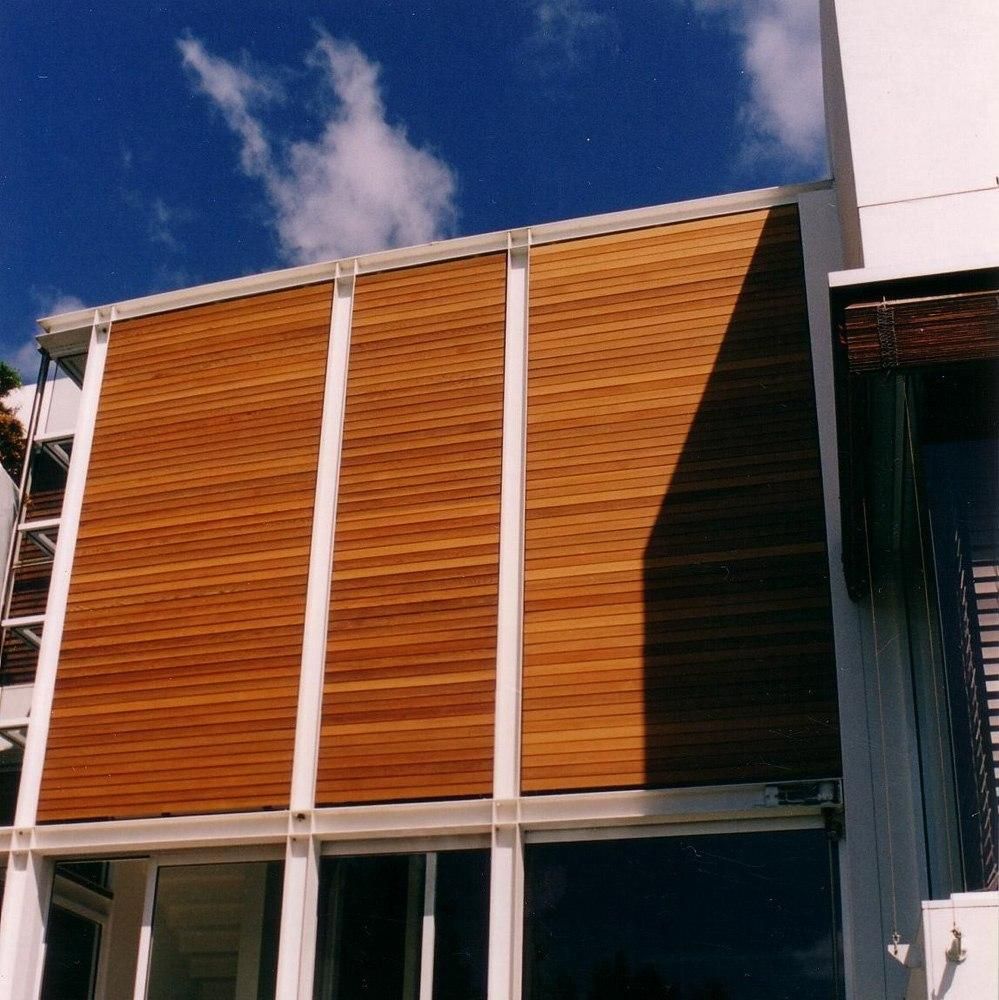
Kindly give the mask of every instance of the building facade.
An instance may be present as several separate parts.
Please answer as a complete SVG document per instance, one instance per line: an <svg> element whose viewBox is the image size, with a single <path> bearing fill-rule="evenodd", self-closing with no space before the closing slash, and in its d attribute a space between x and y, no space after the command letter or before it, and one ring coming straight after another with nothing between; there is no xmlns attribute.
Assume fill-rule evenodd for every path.
<svg viewBox="0 0 999 1000"><path fill-rule="evenodd" d="M930 167L884 160L939 127L937 105L993 79L999 15L977 2L961 65L927 73L928 41L954 28L934 3L894 35L903 59L875 61L867 49L904 5L824 4L827 103L835 181L700 200L352 258L125 302L42 320L43 365L6 584L0 674L7 859L0 938L0 997L405 1000L802 997L983 996L999 975L996 774L990 714L997 710L997 358L996 154L968 116L950 116L955 139Z"/></svg>

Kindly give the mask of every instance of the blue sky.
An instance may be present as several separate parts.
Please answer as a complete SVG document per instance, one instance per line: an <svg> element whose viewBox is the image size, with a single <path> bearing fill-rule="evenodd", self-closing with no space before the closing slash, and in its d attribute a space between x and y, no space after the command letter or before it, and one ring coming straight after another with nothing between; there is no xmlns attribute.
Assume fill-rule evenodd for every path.
<svg viewBox="0 0 999 1000"><path fill-rule="evenodd" d="M351 253L826 176L815 0L356 0L341 2L5 0L0 11L0 291L4 309L0 353L34 378L33 321L39 315Z"/></svg>

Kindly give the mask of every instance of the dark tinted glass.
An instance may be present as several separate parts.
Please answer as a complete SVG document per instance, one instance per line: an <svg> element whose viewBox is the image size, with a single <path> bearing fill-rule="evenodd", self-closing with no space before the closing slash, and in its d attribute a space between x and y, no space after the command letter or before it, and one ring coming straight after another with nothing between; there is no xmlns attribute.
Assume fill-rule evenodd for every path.
<svg viewBox="0 0 999 1000"><path fill-rule="evenodd" d="M526 851L525 1000L835 1000L839 995L836 923L829 844L822 830L528 846Z"/></svg>
<svg viewBox="0 0 999 1000"><path fill-rule="evenodd" d="M418 991L424 888L424 857L418 854L326 859L321 867L318 957L315 996L320 1000L414 1000Z"/></svg>
<svg viewBox="0 0 999 1000"><path fill-rule="evenodd" d="M52 906L48 918L46 932L46 953L41 993L41 1000L91 1000L94 981L96 957L99 942L100 928L98 924L58 907Z"/></svg>
<svg viewBox="0 0 999 1000"><path fill-rule="evenodd" d="M487 974L489 880L489 851L444 852L437 855L437 874L435 907L434 1000L485 1000Z"/></svg>

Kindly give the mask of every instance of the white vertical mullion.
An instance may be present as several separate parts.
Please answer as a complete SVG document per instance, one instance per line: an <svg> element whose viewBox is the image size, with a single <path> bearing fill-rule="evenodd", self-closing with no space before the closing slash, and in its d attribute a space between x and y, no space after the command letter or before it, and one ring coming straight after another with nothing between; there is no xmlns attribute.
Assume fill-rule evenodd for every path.
<svg viewBox="0 0 999 1000"><path fill-rule="evenodd" d="M354 274L337 274L334 285L319 448L307 591L290 800L292 813L309 811L314 807L319 734L325 665L334 534L353 299Z"/></svg>
<svg viewBox="0 0 999 1000"><path fill-rule="evenodd" d="M40 988L44 950L44 938L54 863L30 850L31 831L36 819L66 605L110 329L113 313L107 317L99 310L94 312L87 366L64 497L59 540L53 562L44 629L38 658L14 825L13 846L8 868L0 927L0 999L5 1000L34 1000Z"/></svg>
<svg viewBox="0 0 999 1000"><path fill-rule="evenodd" d="M883 846L879 844L877 786L879 778L868 728L870 716L860 616L848 594L843 571L838 444L828 275L842 266L839 219L834 191L815 191L800 196L798 204L808 312L826 528L833 635L836 665L847 831L839 849L845 985L848 1000L905 992L905 971L888 957L886 947L891 930L883 925L880 909L871 899L886 898Z"/></svg>
<svg viewBox="0 0 999 1000"><path fill-rule="evenodd" d="M506 306L500 540L493 781L494 817L491 850L489 919L488 1000L517 1000L521 993L522 880L522 841L516 804L520 794L521 702L525 500L529 251L531 234L527 231L509 237Z"/></svg>
<svg viewBox="0 0 999 1000"><path fill-rule="evenodd" d="M521 982L523 921L522 915L523 879L523 841L519 822L494 826L491 850L487 1000L519 1000L522 988Z"/></svg>
<svg viewBox="0 0 999 1000"><path fill-rule="evenodd" d="M310 1000L313 991L319 887L320 844L317 838L307 835L289 837L284 868L278 964L275 995L283 1000Z"/></svg>
<svg viewBox="0 0 999 1000"><path fill-rule="evenodd" d="M338 265L334 284L320 436L298 700L290 797L291 825L285 861L276 995L285 998L311 998L318 895L318 845L313 842L306 822L314 806L326 654L335 523L355 276L354 271L342 274Z"/></svg>
<svg viewBox="0 0 999 1000"><path fill-rule="evenodd" d="M0 999L5 1000L35 1000L40 989L44 957L44 934L54 872L54 861L28 850L12 852L8 860L0 926Z"/></svg>
<svg viewBox="0 0 999 1000"><path fill-rule="evenodd" d="M525 490L527 331L529 247L526 240L520 245L511 244L508 255L505 344L501 498L494 747L493 796L499 800L515 800L520 794L520 744Z"/></svg>
<svg viewBox="0 0 999 1000"><path fill-rule="evenodd" d="M153 921L159 865L154 858L148 862L142 918L138 943L135 982L133 1000L145 1000L148 987L148 981L152 948Z"/></svg>
<svg viewBox="0 0 999 1000"><path fill-rule="evenodd" d="M427 853L425 860L425 870L421 950L419 1000L433 1000L435 942L436 931L435 918L437 867L437 853Z"/></svg>
<svg viewBox="0 0 999 1000"><path fill-rule="evenodd" d="M87 363L61 513L59 536L53 561L44 628L38 658L14 825L22 829L35 825L63 628L72 567L75 553L80 517L113 314L105 321L98 310L94 316Z"/></svg>

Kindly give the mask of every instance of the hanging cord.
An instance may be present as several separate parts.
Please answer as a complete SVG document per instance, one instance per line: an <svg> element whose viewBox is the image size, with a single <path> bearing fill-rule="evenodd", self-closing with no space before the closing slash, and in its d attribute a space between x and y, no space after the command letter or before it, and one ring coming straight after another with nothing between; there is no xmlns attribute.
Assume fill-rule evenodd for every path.
<svg viewBox="0 0 999 1000"><path fill-rule="evenodd" d="M913 477L912 491L916 516L917 534L919 541L919 551L923 581L923 595L930 665L935 663L936 659L928 583L929 579L923 528L923 515L916 479L916 463L907 384L903 384L903 397L906 433L910 465ZM941 780L940 792L943 816L948 816L949 810L944 781L947 773L942 726L942 707L940 703L939 685L933 677L934 712L939 772ZM956 910L953 900L953 893L958 885L954 868L954 856L950 822L944 822L948 875L950 880L953 927L956 931ZM941 661L945 660L945 651L941 643ZM927 517L932 518L932 512L927 510ZM929 520L926 528L932 528Z"/></svg>
<svg viewBox="0 0 999 1000"><path fill-rule="evenodd" d="M892 929L891 942L896 951L901 940L898 928L896 883L891 811L889 789L885 723L881 674L879 638L875 605L873 571L866 497L862 501L865 549L867 562L868 590L870 604L879 718L882 765L882 784L884 789L892 921Z"/></svg>

